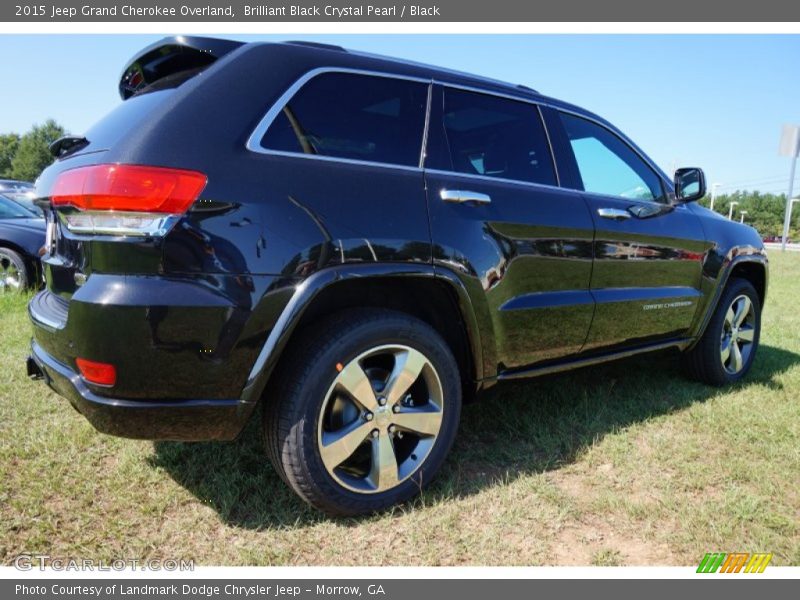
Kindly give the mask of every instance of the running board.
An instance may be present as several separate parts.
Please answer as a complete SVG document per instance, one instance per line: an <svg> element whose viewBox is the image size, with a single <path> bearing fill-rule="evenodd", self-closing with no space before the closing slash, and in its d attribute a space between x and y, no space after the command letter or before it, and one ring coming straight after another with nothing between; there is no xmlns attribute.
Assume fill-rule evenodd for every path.
<svg viewBox="0 0 800 600"><path fill-rule="evenodd" d="M497 376L497 380L510 380L527 378L550 374L603 363L643 353L675 348L684 349L693 341L689 338L680 338L667 341L637 346L619 351L570 360L562 362L510 371L502 372Z"/></svg>

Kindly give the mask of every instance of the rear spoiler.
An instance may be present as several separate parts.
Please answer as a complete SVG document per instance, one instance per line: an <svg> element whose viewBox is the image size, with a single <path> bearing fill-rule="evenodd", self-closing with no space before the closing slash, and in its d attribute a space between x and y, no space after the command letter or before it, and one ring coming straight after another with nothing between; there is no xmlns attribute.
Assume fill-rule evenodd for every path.
<svg viewBox="0 0 800 600"><path fill-rule="evenodd" d="M142 50L130 60L120 76L119 92L122 99L126 100L134 94L158 81L177 74L192 71L198 72L230 52L242 46L244 42L214 38L191 36L171 36L158 41Z"/></svg>

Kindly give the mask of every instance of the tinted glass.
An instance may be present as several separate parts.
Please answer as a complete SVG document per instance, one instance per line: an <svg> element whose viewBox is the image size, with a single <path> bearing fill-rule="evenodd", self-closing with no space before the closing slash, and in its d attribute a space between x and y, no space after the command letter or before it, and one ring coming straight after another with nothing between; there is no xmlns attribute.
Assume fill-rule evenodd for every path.
<svg viewBox="0 0 800 600"><path fill-rule="evenodd" d="M34 188L33 184L27 182L23 182L8 180L4 181L0 181L0 191L12 191L16 193L21 192L32 191Z"/></svg>
<svg viewBox="0 0 800 600"><path fill-rule="evenodd" d="M623 141L607 129L590 121L570 114L562 113L561 117L572 147L585 191L595 193L633 199L663 201L664 195L660 179L652 169Z"/></svg>
<svg viewBox="0 0 800 600"><path fill-rule="evenodd" d="M556 176L545 130L537 107L531 104L489 95L452 89L444 89L443 125L450 163L444 167L455 172L552 185L556 185Z"/></svg>
<svg viewBox="0 0 800 600"><path fill-rule="evenodd" d="M391 78L342 73L326 73L313 78L296 93L271 124L262 140L262 146L268 149L411 166L418 166L421 150L428 91L428 84Z"/></svg>
<svg viewBox="0 0 800 600"><path fill-rule="evenodd" d="M32 213L13 201L4 197L0 197L0 219L17 218L31 218L35 217Z"/></svg>

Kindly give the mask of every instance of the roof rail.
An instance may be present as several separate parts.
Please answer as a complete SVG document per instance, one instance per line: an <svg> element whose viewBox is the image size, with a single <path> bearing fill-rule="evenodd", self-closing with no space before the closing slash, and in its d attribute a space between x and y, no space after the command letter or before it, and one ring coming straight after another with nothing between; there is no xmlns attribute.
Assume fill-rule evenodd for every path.
<svg viewBox="0 0 800 600"><path fill-rule="evenodd" d="M296 40L285 41L286 45L287 44L303 46L320 49L343 52L347 52L346 48L336 45L323 43L310 41Z"/></svg>

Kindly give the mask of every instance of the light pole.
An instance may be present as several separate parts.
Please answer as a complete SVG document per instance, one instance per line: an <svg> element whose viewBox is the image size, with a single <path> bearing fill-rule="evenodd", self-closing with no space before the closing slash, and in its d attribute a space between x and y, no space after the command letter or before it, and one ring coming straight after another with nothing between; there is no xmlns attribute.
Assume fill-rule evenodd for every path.
<svg viewBox="0 0 800 600"><path fill-rule="evenodd" d="M711 193L710 206L710 210L712 211L714 210L714 206L717 190L723 184L719 183L713 183L712 186Z"/></svg>
<svg viewBox="0 0 800 600"><path fill-rule="evenodd" d="M739 204L740 203L736 201L732 201L729 206L729 210L728 219L731 220L732 220L733 208L734 206Z"/></svg>
<svg viewBox="0 0 800 600"><path fill-rule="evenodd" d="M746 215L747 213L748 215L747 211L740 211L740 223L743 223L745 214Z"/></svg>
<svg viewBox="0 0 800 600"><path fill-rule="evenodd" d="M791 162L788 191L786 202L785 216L781 248L785 252L790 225L793 203L792 199L796 165L798 156L800 153L800 126L794 125L783 125L782 134L779 149L779 154L783 156L790 156Z"/></svg>

